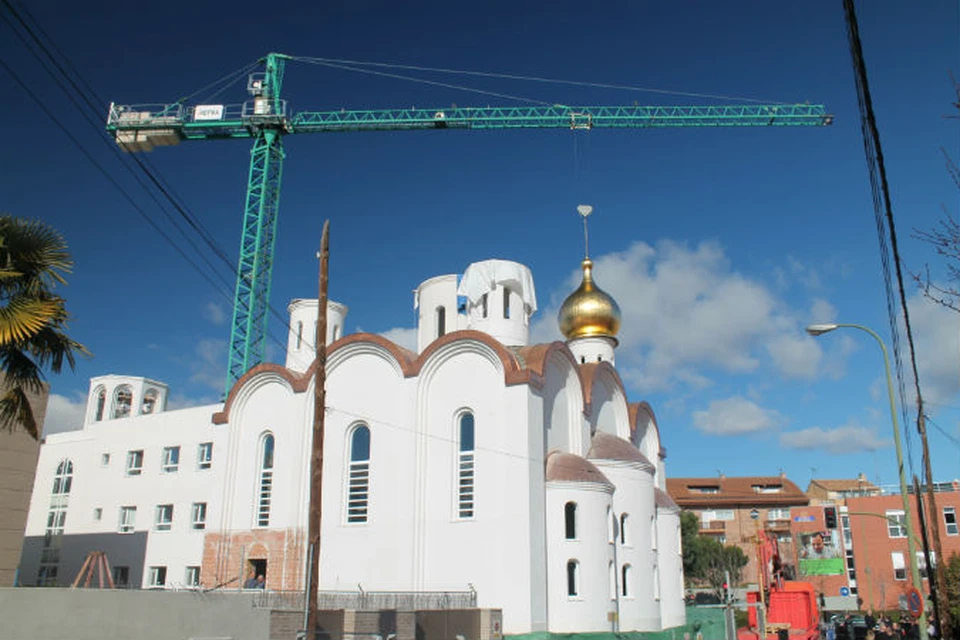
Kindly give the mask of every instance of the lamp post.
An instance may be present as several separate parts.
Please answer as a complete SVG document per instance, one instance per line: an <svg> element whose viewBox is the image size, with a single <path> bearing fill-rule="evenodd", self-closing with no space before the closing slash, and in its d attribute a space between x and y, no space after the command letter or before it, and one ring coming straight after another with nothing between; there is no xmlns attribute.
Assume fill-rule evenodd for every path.
<svg viewBox="0 0 960 640"><path fill-rule="evenodd" d="M900 492L902 498L907 536L908 550L912 581L917 589L923 589L921 581L916 553L915 538L903 460L900 431L896 411L895 398L888 352L882 339L877 333L867 327L856 324L828 323L830 324L812 324L805 329L812 336L819 336L839 328L853 328L866 332L874 338L880 347L883 356L889 401L900 486ZM928 640L925 612L921 612L918 623L921 640Z"/></svg>

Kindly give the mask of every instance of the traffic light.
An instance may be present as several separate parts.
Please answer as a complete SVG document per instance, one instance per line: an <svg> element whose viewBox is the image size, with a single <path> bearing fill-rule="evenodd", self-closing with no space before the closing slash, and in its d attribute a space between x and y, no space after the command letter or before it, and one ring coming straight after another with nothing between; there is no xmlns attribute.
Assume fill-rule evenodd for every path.
<svg viewBox="0 0 960 640"><path fill-rule="evenodd" d="M825 527L828 529L837 529L837 511L835 507L824 507L824 517Z"/></svg>

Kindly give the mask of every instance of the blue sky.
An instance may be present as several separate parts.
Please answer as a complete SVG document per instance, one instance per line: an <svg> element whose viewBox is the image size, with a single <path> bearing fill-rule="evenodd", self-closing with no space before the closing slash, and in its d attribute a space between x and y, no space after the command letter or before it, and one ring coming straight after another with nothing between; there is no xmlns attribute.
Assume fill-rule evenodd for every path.
<svg viewBox="0 0 960 640"><path fill-rule="evenodd" d="M29 2L30 13L106 103L170 103L272 51L307 56L493 72L736 98L700 97L468 76L419 74L423 78L542 101L571 104L725 104L743 99L824 103L836 119L829 128L669 129L665 130L378 133L287 136L272 302L281 311L291 298L315 296L317 246L323 219L331 219L331 296L351 307L347 328L408 337L415 321L411 290L429 276L462 271L472 261L495 257L521 261L534 270L541 309L533 328L538 340L557 338L555 310L576 284L583 242L575 205L592 203L591 240L598 282L618 299L625 314L617 362L632 400L648 399L657 411L671 475L786 474L803 486L815 477L851 477L862 471L875 482L897 481L879 352L864 334L848 330L813 340L802 333L807 322L832 320L867 324L889 338L877 241L841 2L788 5L751 2L482 3L391 3L370 0L323 7L290 6L265 11L262 3L126 6L115 3ZM155 233L2 68L6 91L0 110L7 125L0 177L0 211L44 220L65 233L77 264L65 294L73 314L72 331L96 356L52 382L51 427L75 424L91 376L113 373L149 376L169 383L177 406L215 400L222 386L232 287L213 288ZM954 95L948 72L960 72L960 17L956 2L858 2L858 14L906 269L943 271L929 247L909 236L912 229L933 227L944 207L957 214L957 196L939 149L960 153L960 122L947 118ZM237 255L250 145L245 141L221 141L158 149L148 158L229 255ZM293 62L288 65L283 93L295 110L516 104L504 98ZM929 430L936 478L960 478L960 339L957 316L925 304L910 287L922 382L935 424ZM9 29L0 22L0 56L153 218L163 216ZM237 84L220 99L237 104L247 97ZM920 474L919 439L907 443ZM283 344L285 329L273 321L270 333Z"/></svg>

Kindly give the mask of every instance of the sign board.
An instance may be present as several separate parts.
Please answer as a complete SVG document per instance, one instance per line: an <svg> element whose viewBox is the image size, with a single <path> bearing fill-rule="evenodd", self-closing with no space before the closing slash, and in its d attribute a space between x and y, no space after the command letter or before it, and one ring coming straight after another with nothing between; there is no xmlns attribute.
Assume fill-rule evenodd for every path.
<svg viewBox="0 0 960 640"><path fill-rule="evenodd" d="M224 105L197 105L194 109L194 121L204 121L221 120L223 117L224 109Z"/></svg>
<svg viewBox="0 0 960 640"><path fill-rule="evenodd" d="M908 609L914 617L918 617L923 613L924 607L924 603L922 595L916 587L910 587L906 592Z"/></svg>
<svg viewBox="0 0 960 640"><path fill-rule="evenodd" d="M850 595L850 589L846 586L842 586L844 587L840 587L839 591L840 595L845 597Z"/></svg>
<svg viewBox="0 0 960 640"><path fill-rule="evenodd" d="M811 522L815 521L815 520L814 516L810 515L811 516L796 516L793 518L794 522Z"/></svg>
<svg viewBox="0 0 960 640"><path fill-rule="evenodd" d="M751 519L756 520L758 519L760 514L758 510L756 509L752 509L750 513L750 515Z"/></svg>

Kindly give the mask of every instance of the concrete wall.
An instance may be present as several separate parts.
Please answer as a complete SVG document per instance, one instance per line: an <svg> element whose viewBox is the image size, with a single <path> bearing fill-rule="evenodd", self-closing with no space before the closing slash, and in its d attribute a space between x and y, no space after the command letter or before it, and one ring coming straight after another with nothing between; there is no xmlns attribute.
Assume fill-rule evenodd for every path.
<svg viewBox="0 0 960 640"><path fill-rule="evenodd" d="M12 432L0 431L0 586L13 586L16 580L18 563L21 555L21 548L34 481L40 446L38 441L22 430ZM37 425L43 425L47 406L48 390L45 386L43 393L29 397ZM0 379L0 393L8 388Z"/></svg>
<svg viewBox="0 0 960 640"><path fill-rule="evenodd" d="M141 640L181 640L211 638L238 640L263 640L269 637L270 610L253 608L253 595L219 593L81 589L24 588L20 589L0 589L0 616L3 620L3 637L8 640L35 640L41 638L69 638L73 640L102 640L106 638L137 638Z"/></svg>

